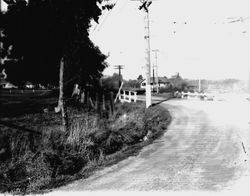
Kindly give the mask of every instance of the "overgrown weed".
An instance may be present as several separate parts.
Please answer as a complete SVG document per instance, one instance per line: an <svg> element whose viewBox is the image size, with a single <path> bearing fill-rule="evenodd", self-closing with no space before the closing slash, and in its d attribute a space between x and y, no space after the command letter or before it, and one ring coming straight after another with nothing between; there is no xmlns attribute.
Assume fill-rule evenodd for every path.
<svg viewBox="0 0 250 196"><path fill-rule="evenodd" d="M35 193L45 189L56 187L78 178L88 176L89 173L102 165L111 164L132 154L148 142L143 139L147 136L150 141L160 136L166 128L169 121L169 116L164 109L158 106L145 110L143 104L133 103L115 104L115 113L107 119L103 118L92 112L78 112L71 108L70 110L70 120L69 133L66 134L60 131L59 125L52 130L53 121L57 123L59 116L53 117L51 123L46 116L52 114L39 114L44 121L42 122L37 119L33 120L44 125L39 129L43 132L41 136L35 136L30 133L28 134L16 131L7 130L3 132L0 138L7 146L0 146L10 152L5 161L0 164L0 192L27 193ZM32 117L27 116L22 118L25 122ZM21 123L21 119L14 119ZM3 157L1 153L0 158Z"/></svg>

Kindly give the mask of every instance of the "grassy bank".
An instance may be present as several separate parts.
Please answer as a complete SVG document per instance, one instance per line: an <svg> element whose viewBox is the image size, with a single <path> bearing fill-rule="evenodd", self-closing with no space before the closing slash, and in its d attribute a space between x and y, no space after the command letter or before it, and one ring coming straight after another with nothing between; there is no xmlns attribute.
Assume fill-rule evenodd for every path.
<svg viewBox="0 0 250 196"><path fill-rule="evenodd" d="M127 157L138 153L141 148L151 142L165 131L170 120L170 117L167 111L159 106L155 106L145 111L143 103L135 104L117 104L114 115L108 119L100 118L94 113L85 111L78 111L69 107L70 126L68 135L61 131L60 120L60 116L52 112L46 113L30 114L19 117L5 118L4 121L10 124L15 124L16 128L0 125L1 130L0 141L0 158L2 161L0 165L0 192L30 193L31 192L35 193L54 188L63 185L80 178L87 177L92 174L95 170L117 162Z"/></svg>

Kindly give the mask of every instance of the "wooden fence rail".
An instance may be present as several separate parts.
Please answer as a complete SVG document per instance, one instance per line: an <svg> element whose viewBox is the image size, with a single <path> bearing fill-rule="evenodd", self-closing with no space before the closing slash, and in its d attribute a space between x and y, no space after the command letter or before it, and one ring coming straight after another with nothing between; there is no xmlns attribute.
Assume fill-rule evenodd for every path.
<svg viewBox="0 0 250 196"><path fill-rule="evenodd" d="M126 90L121 90L120 94L119 95L119 100L122 102L127 102L131 103L132 101L135 102L137 101L137 92Z"/></svg>

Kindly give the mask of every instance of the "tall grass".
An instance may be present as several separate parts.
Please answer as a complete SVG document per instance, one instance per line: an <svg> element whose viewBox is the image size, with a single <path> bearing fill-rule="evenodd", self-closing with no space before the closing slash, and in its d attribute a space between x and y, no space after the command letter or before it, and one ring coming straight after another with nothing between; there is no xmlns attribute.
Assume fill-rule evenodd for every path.
<svg viewBox="0 0 250 196"><path fill-rule="evenodd" d="M47 126L41 128L43 135L34 137L32 134L25 134L21 132L6 131L2 133L1 137L7 144L6 149L10 152L10 156L5 157L4 161L0 163L0 191L5 192L28 193L50 188L61 185L80 176L84 176L87 170L91 168L95 168L105 163L106 159L111 155L118 152L122 152L127 147L142 142L146 135L153 138L160 134L166 127L166 123L169 118L165 110L153 108L145 110L143 104L116 104L114 115L107 119L102 118L94 113L80 113L73 110L70 113L70 124L69 133L66 135L57 128L52 129L51 126L56 119L49 123L41 122Z"/></svg>

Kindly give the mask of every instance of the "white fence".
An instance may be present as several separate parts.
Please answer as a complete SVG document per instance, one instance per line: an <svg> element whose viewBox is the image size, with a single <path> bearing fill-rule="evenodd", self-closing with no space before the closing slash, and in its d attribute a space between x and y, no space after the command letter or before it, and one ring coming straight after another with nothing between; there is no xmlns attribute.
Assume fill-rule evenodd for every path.
<svg viewBox="0 0 250 196"><path fill-rule="evenodd" d="M119 95L119 100L122 102L129 102L129 103L133 101L134 102L138 101L137 100L137 92L125 90L121 90L120 94Z"/></svg>

